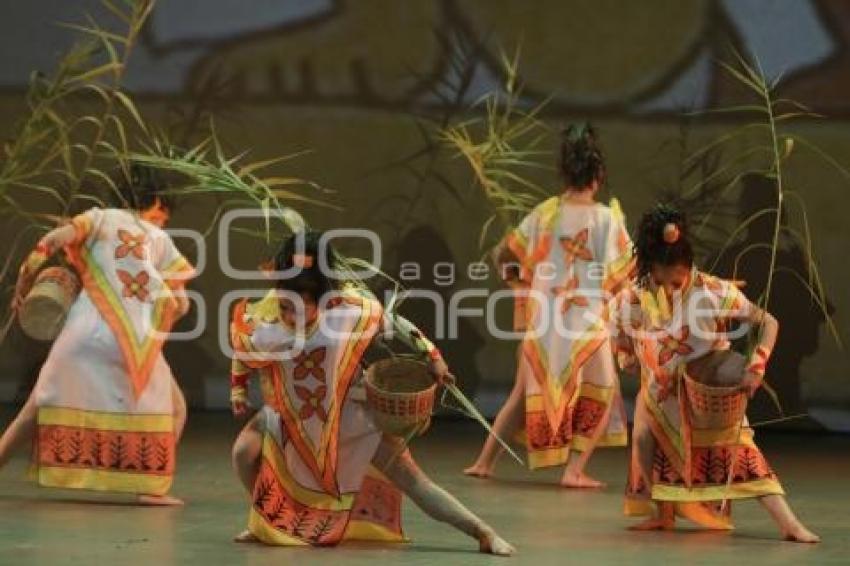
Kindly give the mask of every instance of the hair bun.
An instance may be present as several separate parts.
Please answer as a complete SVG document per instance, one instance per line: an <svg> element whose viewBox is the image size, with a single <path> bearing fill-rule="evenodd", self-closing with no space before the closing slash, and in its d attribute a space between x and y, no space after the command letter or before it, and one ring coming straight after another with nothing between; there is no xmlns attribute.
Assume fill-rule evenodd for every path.
<svg viewBox="0 0 850 566"><path fill-rule="evenodd" d="M663 237L664 241L668 244L674 244L679 240L681 235L681 231L679 227L676 223L670 222L665 224L663 230Z"/></svg>

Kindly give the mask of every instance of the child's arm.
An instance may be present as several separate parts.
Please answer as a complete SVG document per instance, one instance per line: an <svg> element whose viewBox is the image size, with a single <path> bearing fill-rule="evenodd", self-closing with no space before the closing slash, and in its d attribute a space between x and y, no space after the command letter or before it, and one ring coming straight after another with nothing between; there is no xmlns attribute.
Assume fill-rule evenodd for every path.
<svg viewBox="0 0 850 566"><path fill-rule="evenodd" d="M240 357L247 354L251 347L251 335L253 330L246 320L247 300L243 300L235 307L230 326L230 337L232 349L230 380L231 384L230 395L231 408L234 416L239 417L244 416L251 407L249 401L247 391L248 382L253 371Z"/></svg>
<svg viewBox="0 0 850 566"><path fill-rule="evenodd" d="M408 320L394 313L385 314L384 328L392 328L392 338L397 338L410 348L428 359L429 368L436 381L441 384L453 383L455 379L451 373L438 348L414 325ZM382 334L379 339L383 338Z"/></svg>
<svg viewBox="0 0 850 566"><path fill-rule="evenodd" d="M520 279L521 275L519 266L520 260L508 245L508 237L506 237L495 246L491 252L491 259L500 279L508 283L520 283Z"/></svg>
<svg viewBox="0 0 850 566"><path fill-rule="evenodd" d="M630 290L624 290L610 300L608 305L609 319L609 329L612 347L619 368L631 375L640 375L640 365L635 352L633 339L629 332L631 325L628 318L634 314L630 308Z"/></svg>
<svg viewBox="0 0 850 566"><path fill-rule="evenodd" d="M745 376L742 382L741 387L751 398L763 383L767 363L775 345L778 336L779 326L777 319L768 312L754 306L750 310L750 315L742 320L759 326L759 341L750 356L747 367Z"/></svg>
<svg viewBox="0 0 850 566"><path fill-rule="evenodd" d="M16 311L21 305L26 295L31 288L37 274L40 269L56 252L64 247L73 243L77 238L77 229L74 224L67 224L52 230L39 241L36 247L28 256L21 266L16 284L15 292L13 300L13 307Z"/></svg>
<svg viewBox="0 0 850 566"><path fill-rule="evenodd" d="M248 397L247 390L247 385L251 375L251 370L243 365L237 358L232 359L230 400L233 415L237 417L241 417L245 415L251 407Z"/></svg>

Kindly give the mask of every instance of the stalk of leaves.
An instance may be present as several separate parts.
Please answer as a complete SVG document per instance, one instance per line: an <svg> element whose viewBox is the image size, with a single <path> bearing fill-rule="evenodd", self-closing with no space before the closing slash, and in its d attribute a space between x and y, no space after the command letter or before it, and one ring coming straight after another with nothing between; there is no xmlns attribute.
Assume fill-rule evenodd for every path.
<svg viewBox="0 0 850 566"><path fill-rule="evenodd" d="M112 157L127 149L127 130L122 119L129 115L143 131L144 126L130 98L120 90L120 82L134 44L154 5L154 0L101 0L101 6L121 22L122 32L108 31L89 16L85 25L65 24L83 37L62 57L53 75L33 74L27 97L29 112L19 125L12 141L6 145L0 169L0 211L6 223L17 235L6 257L19 259L19 248L31 243L31 236L46 232L70 214L76 201L88 201L104 206L96 187L102 180L117 194L115 183L95 158L106 149ZM72 103L93 100L101 102L100 112L80 115L74 112ZM0 273L4 281L18 262L7 261ZM45 211L35 199L36 195L46 196L49 204ZM4 336L12 320L11 314L0 336Z"/></svg>
<svg viewBox="0 0 850 566"><path fill-rule="evenodd" d="M747 254L760 251L769 252L769 262L764 291L758 300L759 307L768 310L775 277L781 271L790 272L805 289L821 311L836 342L841 346L841 340L831 316L818 267L812 252L812 240L807 210L800 194L788 188L785 171L786 165L796 146L804 146L850 180L850 173L837 160L801 136L787 131L787 124L800 119L818 119L822 117L796 101L777 97L775 93L781 76L772 81L767 80L757 58L754 65L749 64L739 53L735 52L737 65L722 64L725 70L754 96L755 103L706 111L714 113L755 115L757 119L715 139L693 154L689 159L695 160L745 135L758 134L760 140L730 160L709 178L732 175L717 197L719 202L745 175L757 174L773 181L776 188L776 205L755 212L736 227L723 245L711 270L715 268L724 253L751 224L766 216L775 218L770 241L749 244L734 259L733 277L740 263ZM783 234L801 243L805 254L805 275L777 265L778 252ZM790 220L793 210L788 208L788 201L795 201L799 217L800 229L792 226ZM765 382L766 389L781 413L782 407L775 391ZM748 348L750 352L760 340L763 332L762 328L751 340ZM686 197L704 188L706 178L686 192ZM757 156L767 161L757 166L747 166L747 161ZM727 485L728 490L734 478L734 460L728 472ZM702 220L701 227L707 226L713 213L711 209ZM738 425L739 436L744 427L743 419Z"/></svg>
<svg viewBox="0 0 850 566"><path fill-rule="evenodd" d="M439 137L466 161L472 171L477 185L493 209L493 213L484 224L479 235L479 245L484 248L494 223L498 223L500 235L515 224L519 218L527 214L542 200L552 195L524 175L530 169L548 169L539 159L547 153L538 149L547 135L546 125L538 118L548 99L527 110L523 108L522 86L518 81L519 49L511 59L502 53L502 65L505 78L504 93L494 92L486 94L472 105L472 111L483 110L483 115L441 128Z"/></svg>
<svg viewBox="0 0 850 566"><path fill-rule="evenodd" d="M306 221L287 204L293 202L340 209L318 196L328 192L314 182L297 177L261 174L268 168L295 158L303 153L290 154L253 162L244 162L245 153L227 156L213 126L209 136L189 150L182 150L160 139L155 138L144 146L144 150L129 152L123 157L128 161L179 174L186 182L170 190L173 194L188 196L210 195L224 199L211 220L209 231L226 208L237 206L255 207L262 210L265 226L263 231L239 230L250 235L262 237L268 242L281 237L271 231L272 220L279 219L292 234L306 228ZM304 188L312 191L314 196L304 192Z"/></svg>
<svg viewBox="0 0 850 566"><path fill-rule="evenodd" d="M827 307L827 301L818 266L814 258L809 218L801 195L787 186L785 168L797 145L808 148L848 179L850 174L837 160L803 137L787 130L788 124L800 119L818 119L822 117L796 101L777 97L775 93L779 77L772 82L767 80L757 60L755 66L750 64L736 51L737 65L722 64L727 72L755 96L756 103L705 111L701 113L714 113L755 115L757 119L716 138L692 154L688 161L700 159L709 152L753 133L759 134L760 140L743 152L739 151L710 177L718 177L724 173L732 175L728 181L719 187L715 202L721 202L745 175L756 174L772 180L776 188L776 205L753 213L736 227L724 242L710 270L715 269L721 257L749 226L765 216L775 218L770 241L752 244L740 252L735 259L736 268L745 256L753 251L767 250L770 258L765 290L758 302L762 308L768 308L776 273L788 270L777 266L777 255L783 234L800 242L805 253L806 274L794 273L823 314L832 335L837 343L841 344L840 336ZM684 192L686 197L702 189L708 181L704 178ZM713 209L703 215L699 224L700 228L708 226L714 214ZM765 160L755 166L746 164L748 160L760 154ZM799 227L792 226L795 211L798 215ZM788 205L792 200L797 206L792 209Z"/></svg>

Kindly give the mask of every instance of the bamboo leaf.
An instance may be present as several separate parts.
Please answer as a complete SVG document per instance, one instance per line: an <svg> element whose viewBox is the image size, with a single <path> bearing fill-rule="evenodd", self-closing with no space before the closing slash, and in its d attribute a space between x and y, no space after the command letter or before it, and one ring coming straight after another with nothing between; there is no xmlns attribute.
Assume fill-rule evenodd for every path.
<svg viewBox="0 0 850 566"><path fill-rule="evenodd" d="M130 98L124 93L117 89L113 91L113 95L121 104L133 118L142 131L146 133L148 132L147 128L136 106Z"/></svg>

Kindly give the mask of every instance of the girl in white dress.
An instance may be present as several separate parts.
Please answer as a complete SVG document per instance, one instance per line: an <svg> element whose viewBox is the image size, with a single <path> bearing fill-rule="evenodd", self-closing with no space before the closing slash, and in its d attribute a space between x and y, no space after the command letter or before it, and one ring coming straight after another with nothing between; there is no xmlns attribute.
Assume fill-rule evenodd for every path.
<svg viewBox="0 0 850 566"><path fill-rule="evenodd" d="M171 203L153 173L134 166L130 185L133 209L91 209L73 218L71 223L51 231L39 243L22 268L16 291L15 308L20 305L42 263L62 249L83 283L82 290L71 307L66 322L49 353L30 398L0 439L0 467L7 462L13 449L35 434L34 465L37 482L43 486L134 493L141 504L181 504L178 499L168 496L175 468L175 449L186 420L185 401L162 354L162 344L174 322L188 311L189 303L183 287L194 271L162 228L169 219Z"/></svg>
<svg viewBox="0 0 850 566"><path fill-rule="evenodd" d="M632 245L618 206L609 208L594 199L605 178L604 160L592 127L575 125L566 131L562 142L560 167L565 187L563 193L540 204L505 239L494 253L502 273L515 288L524 289L516 296L525 319L514 325L525 329L515 385L494 423L494 431L502 438L511 437L524 423L530 468L566 465L560 485L573 488L601 487L602 483L584 474L585 467L596 446L626 446L626 422L605 318L607 298L627 281L633 268ZM502 450L491 434L474 465L464 472L475 477L489 477Z"/></svg>

